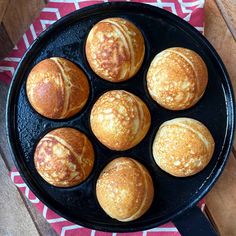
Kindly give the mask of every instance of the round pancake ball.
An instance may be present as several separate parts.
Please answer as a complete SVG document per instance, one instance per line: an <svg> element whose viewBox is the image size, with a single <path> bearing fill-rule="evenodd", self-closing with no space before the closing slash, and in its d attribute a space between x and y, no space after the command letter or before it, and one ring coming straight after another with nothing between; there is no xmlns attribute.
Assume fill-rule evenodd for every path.
<svg viewBox="0 0 236 236"><path fill-rule="evenodd" d="M86 76L82 70L73 63L66 59L57 57L53 57L44 60L35 65L29 74L26 84L26 92L30 103L35 110L40 114L48 118L55 119L63 119L68 118L76 114L83 108L86 103L89 96L89 85L88 80Z"/></svg>
<svg viewBox="0 0 236 236"><path fill-rule="evenodd" d="M105 93L96 101L93 107L91 112L90 119L91 128L94 134L100 142L110 149L120 151L129 149L137 145L144 138L148 131L150 126L151 120L150 113L146 105L140 98L135 95L124 90L113 90Z"/></svg>
<svg viewBox="0 0 236 236"><path fill-rule="evenodd" d="M205 91L208 81L208 73L207 68L204 62L200 56L195 52L191 50L183 48L176 47L167 49L157 54L151 63L147 75L147 85L149 93L154 100L160 105L165 108L171 110L183 110L191 107L198 102L203 95Z"/></svg>
<svg viewBox="0 0 236 236"><path fill-rule="evenodd" d="M134 220L142 216L150 207L152 203L154 194L154 189L152 179L149 173L145 167L137 161L131 158L125 157L119 157L110 162L103 170L100 175L97 181L96 188L96 193L98 201L103 210L112 218L116 219L120 221L126 222Z"/></svg>
<svg viewBox="0 0 236 236"><path fill-rule="evenodd" d="M87 137L81 132L75 129L71 128L58 128L48 133L41 139L37 145L34 156L34 160L35 166L38 172L45 181L52 185L59 187L69 187L80 184L83 181L88 177L93 167L94 161L94 152L93 147L91 143Z"/></svg>
<svg viewBox="0 0 236 236"><path fill-rule="evenodd" d="M209 130L200 122L196 120L188 118L176 118L163 123L160 127L157 133L153 143L153 155L156 163L161 169L174 176L179 177L185 177L193 175L199 172L205 168L210 161L212 157L214 151L215 143L213 138Z"/></svg>
<svg viewBox="0 0 236 236"><path fill-rule="evenodd" d="M99 76L103 79L113 82L118 82L125 81L129 79L135 75L141 66L144 58L145 50L145 46L143 37L141 32L134 24L127 20L122 18L107 18L95 24L89 33L87 38L86 45L86 56L89 64L93 71Z"/></svg>

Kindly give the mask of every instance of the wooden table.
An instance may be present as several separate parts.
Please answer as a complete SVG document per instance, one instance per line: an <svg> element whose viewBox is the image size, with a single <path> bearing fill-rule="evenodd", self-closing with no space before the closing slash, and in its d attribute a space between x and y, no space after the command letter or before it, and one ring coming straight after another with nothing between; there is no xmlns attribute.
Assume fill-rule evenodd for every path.
<svg viewBox="0 0 236 236"><path fill-rule="evenodd" d="M9 171L14 165L11 159L6 139L5 124L5 104L8 87L0 82L0 157L0 189L0 235L50 235L57 235L39 212L31 204L16 188L8 176ZM216 49L223 60L228 71L236 94L236 0L206 0L205 11L205 35ZM211 191L207 196L206 200L207 208L207 212L209 216L221 235L229 236L236 235L236 142L234 142L234 146L227 164L223 173Z"/></svg>

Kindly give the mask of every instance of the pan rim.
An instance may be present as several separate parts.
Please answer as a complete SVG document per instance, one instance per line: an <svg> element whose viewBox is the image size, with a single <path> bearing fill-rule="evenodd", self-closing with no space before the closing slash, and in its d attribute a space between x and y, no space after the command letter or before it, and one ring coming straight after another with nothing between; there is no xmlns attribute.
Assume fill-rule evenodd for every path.
<svg viewBox="0 0 236 236"><path fill-rule="evenodd" d="M190 200L191 204L187 203L186 207L180 207L172 213L170 213L171 216L166 219L159 222L154 222L150 223L145 226L141 225L133 227L129 227L125 224L125 228L116 227L109 228L109 224L100 224L95 226L87 221L79 222L80 225L98 230L113 232L133 232L153 228L165 223L184 213L194 206L195 206L198 201L206 195L213 186L222 172L229 156L233 142L235 125L235 106L233 90L227 71L221 59L213 47L204 36L186 22L178 17L164 10L155 7L140 3L126 2L113 2L107 3L97 4L78 10L67 15L56 22L47 29L41 33L39 37L32 43L22 58L16 70L9 89L6 108L6 117L7 139L14 162L22 177L33 193L46 205L58 214L71 221L75 221L69 217L62 214L56 209L46 202L31 183L27 179L24 173L22 166L20 166L17 160L17 152L15 148L14 140L12 140L13 135L12 128L12 119L11 115L12 105L15 99L16 95L14 92L19 82L16 80L17 76L28 57L29 52L35 49L42 39L53 31L55 27L74 18L79 14L82 17L86 17L86 15L95 10L104 9L114 10L119 7L124 8L128 7L144 8L150 11L155 12L175 21L193 34L197 35L198 39L207 47L217 61L224 76L223 80L225 92L225 99L229 102L227 108L227 125L225 137L227 140L227 145L223 145L222 151L223 155L221 163L217 162L208 180L207 186L205 186L204 190L200 190L199 196L194 195L193 199Z"/></svg>

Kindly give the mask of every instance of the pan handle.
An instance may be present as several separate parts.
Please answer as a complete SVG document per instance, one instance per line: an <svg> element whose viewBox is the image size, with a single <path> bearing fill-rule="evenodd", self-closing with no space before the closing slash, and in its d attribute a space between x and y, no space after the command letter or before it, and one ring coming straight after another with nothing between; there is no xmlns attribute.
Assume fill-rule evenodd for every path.
<svg viewBox="0 0 236 236"><path fill-rule="evenodd" d="M206 217L200 209L199 207L195 206L185 213L178 216L172 220L176 227L179 231L182 236L190 236L188 235L195 236L206 236L204 235L211 236L217 236L218 234L211 223Z"/></svg>

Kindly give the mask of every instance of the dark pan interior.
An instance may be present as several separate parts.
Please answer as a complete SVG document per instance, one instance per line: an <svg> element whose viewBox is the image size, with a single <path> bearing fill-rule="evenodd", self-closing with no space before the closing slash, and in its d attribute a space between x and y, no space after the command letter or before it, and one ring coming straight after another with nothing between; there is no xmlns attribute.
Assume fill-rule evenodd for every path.
<svg viewBox="0 0 236 236"><path fill-rule="evenodd" d="M196 30L182 20L163 10L143 4L127 3L110 3L94 6L74 12L60 20L43 33L34 43L28 51L21 62L15 75L8 98L7 117L9 141L13 152L16 165L27 183L35 194L52 209L64 217L78 224L97 229L109 231L131 231L142 230L162 224L193 205L205 195L221 172L226 160L231 146L234 126L234 107L232 93L227 74L221 61L212 47ZM82 68L89 78L91 90L91 95L85 108L77 115L69 119L60 121L56 120L50 120L39 115L30 105L26 95L25 86L27 77L32 67L40 61L51 56L63 57L70 60ZM157 53L167 48L176 46L185 47L195 51L201 55L207 66L209 74L209 82L205 93L201 100L193 108L183 111L169 111L156 104L150 97L147 92L145 76L151 61ZM146 50L145 58L142 66L138 73L130 81L115 84L102 80L92 72L86 60L84 48L87 35L89 31L95 23L107 17L123 17L133 22L142 32L145 38ZM117 156L126 156L135 158L145 165L150 172L154 182L155 190L155 199L149 211L139 219L128 223L122 223L108 217L99 206L95 194L95 186L97 177L105 165ZM215 140L216 146L213 158L207 167L200 173L188 178L176 178L169 175L158 168L153 159L151 148L154 136L160 125L165 121L177 117L190 117L199 120L209 128ZM74 127L84 132L92 142L96 153L96 159L93 171L89 178L80 185L69 188L57 188L46 183L37 173L33 161L34 150L37 143L42 136L52 129L64 126ZM89 116L93 104L100 95L111 89L124 89L137 95L145 101L149 108L152 116L151 128L143 141L135 147L129 150L121 152L112 151L103 146L92 134L89 123Z"/></svg>

